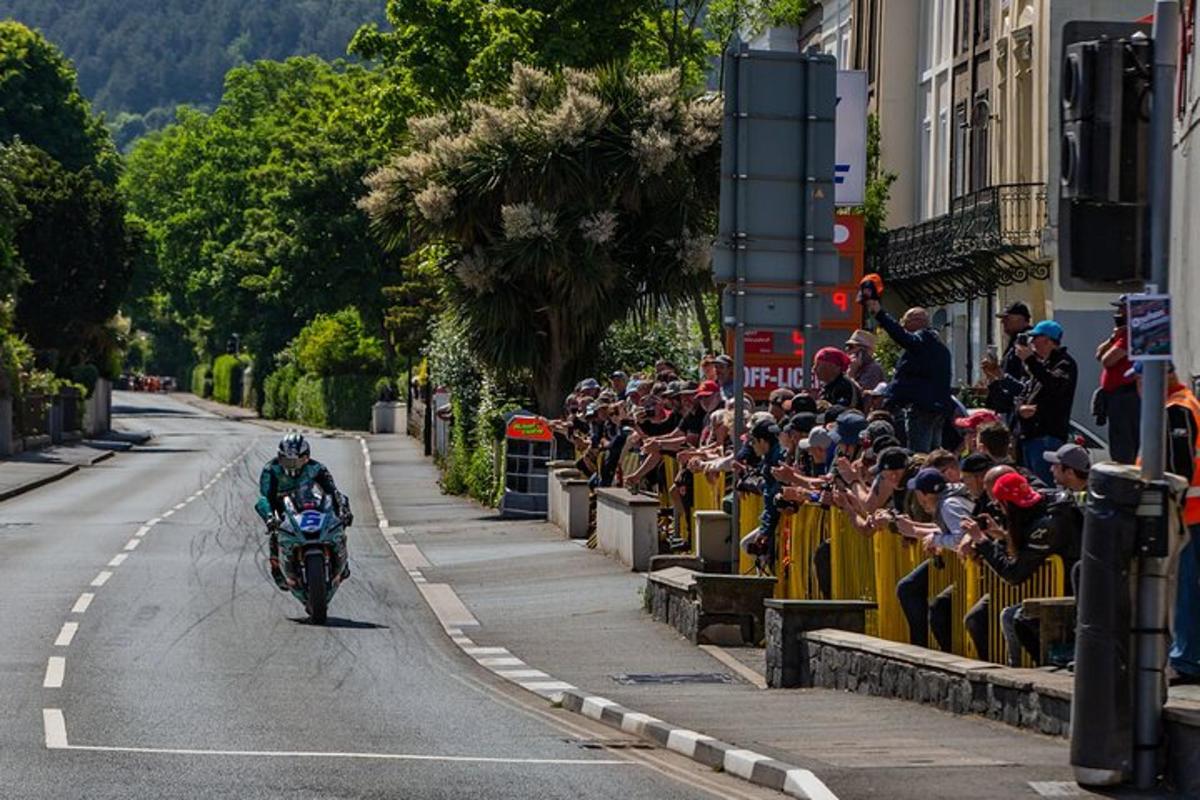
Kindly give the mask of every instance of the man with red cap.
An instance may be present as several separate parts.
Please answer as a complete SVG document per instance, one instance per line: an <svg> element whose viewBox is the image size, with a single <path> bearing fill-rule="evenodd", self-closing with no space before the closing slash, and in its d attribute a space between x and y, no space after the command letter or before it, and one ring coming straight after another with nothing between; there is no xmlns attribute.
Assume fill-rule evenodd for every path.
<svg viewBox="0 0 1200 800"><path fill-rule="evenodd" d="M1003 513L1003 525L990 515L982 515L979 525L973 520L964 525L964 534L972 540L971 549L1005 582L1017 586L1033 575L1051 555L1059 555L1069 576L1080 557L1082 525L1082 513L1069 493L1041 493L1033 488L1023 474L1010 472L996 478L990 494ZM1000 614L1007 647L1007 658L1009 666L1019 666L1022 643L1037 657L1038 647L1030 620L1022 618L1020 605L1005 607Z"/></svg>
<svg viewBox="0 0 1200 800"><path fill-rule="evenodd" d="M848 409L860 407L862 393L859 386L845 374L851 366L851 357L843 351L832 347L825 347L818 351L814 359L813 371L821 386L821 399L833 406L840 406Z"/></svg>

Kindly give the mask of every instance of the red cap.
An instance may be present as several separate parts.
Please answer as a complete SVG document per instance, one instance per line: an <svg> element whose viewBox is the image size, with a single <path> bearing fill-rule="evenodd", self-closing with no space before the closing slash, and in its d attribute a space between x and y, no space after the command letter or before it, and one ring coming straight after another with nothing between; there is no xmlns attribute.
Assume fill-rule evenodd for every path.
<svg viewBox="0 0 1200 800"><path fill-rule="evenodd" d="M991 494L995 500L1012 504L1023 509L1031 508L1041 500L1041 496L1031 487L1027 480L1021 473L1006 473L996 480L993 486Z"/></svg>
<svg viewBox="0 0 1200 800"><path fill-rule="evenodd" d="M851 363L850 356L841 350L833 347L826 347L819 350L816 354L815 361L819 363L824 362L837 366L844 371L850 367Z"/></svg>
<svg viewBox="0 0 1200 800"><path fill-rule="evenodd" d="M955 426L960 429L973 430L985 423L1000 421L1000 417L995 411L988 409L976 409L969 412L968 416L959 418L954 421Z"/></svg>
<svg viewBox="0 0 1200 800"><path fill-rule="evenodd" d="M704 398L709 397L720 392L720 388L716 381L707 380L700 383L695 394L696 398Z"/></svg>

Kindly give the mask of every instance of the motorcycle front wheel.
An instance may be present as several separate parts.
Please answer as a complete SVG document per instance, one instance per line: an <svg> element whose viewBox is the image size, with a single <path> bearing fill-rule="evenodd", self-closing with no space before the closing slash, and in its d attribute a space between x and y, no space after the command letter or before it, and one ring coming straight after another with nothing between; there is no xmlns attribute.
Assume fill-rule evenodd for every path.
<svg viewBox="0 0 1200 800"><path fill-rule="evenodd" d="M313 623L321 625L326 624L327 614L327 585L325 579L325 558L322 552L314 550L305 555L305 572L307 603L307 610Z"/></svg>

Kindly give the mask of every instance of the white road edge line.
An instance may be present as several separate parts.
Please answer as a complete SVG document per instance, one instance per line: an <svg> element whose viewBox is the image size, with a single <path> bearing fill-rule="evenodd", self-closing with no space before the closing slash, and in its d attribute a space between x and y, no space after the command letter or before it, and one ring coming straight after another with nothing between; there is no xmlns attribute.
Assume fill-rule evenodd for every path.
<svg viewBox="0 0 1200 800"><path fill-rule="evenodd" d="M54 643L55 646L61 647L65 647L69 646L78 630L79 623L75 622L65 622L62 627Z"/></svg>
<svg viewBox="0 0 1200 800"><path fill-rule="evenodd" d="M466 763L512 765L604 766L643 766L635 761L608 759L513 758L457 755L401 754L358 752L253 751L249 750L223 750L121 746L73 745L68 742L64 715L60 709L47 708L43 710L46 749L95 752L238 757L360 759L423 762Z"/></svg>
<svg viewBox="0 0 1200 800"><path fill-rule="evenodd" d="M94 593L84 592L80 596L72 608L70 613L82 614L86 612L94 598Z"/></svg>
<svg viewBox="0 0 1200 800"><path fill-rule="evenodd" d="M792 796L805 796L811 800L838 800L837 796L811 771L797 768L787 771L783 792Z"/></svg>
<svg viewBox="0 0 1200 800"><path fill-rule="evenodd" d="M128 553L119 553L108 562L107 566L115 568L121 566L128 557Z"/></svg>
<svg viewBox="0 0 1200 800"><path fill-rule="evenodd" d="M43 688L61 688L63 684L65 672L65 657L53 656L48 659L47 666L43 683Z"/></svg>
<svg viewBox="0 0 1200 800"><path fill-rule="evenodd" d="M112 577L113 573L109 571L101 571L92 581L90 585L94 587L101 587Z"/></svg>

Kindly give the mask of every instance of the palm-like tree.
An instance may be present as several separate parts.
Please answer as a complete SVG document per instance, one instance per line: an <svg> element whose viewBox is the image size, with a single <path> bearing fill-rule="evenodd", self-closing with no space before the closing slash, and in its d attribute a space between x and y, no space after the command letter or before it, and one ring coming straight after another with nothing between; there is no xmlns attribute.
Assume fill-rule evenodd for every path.
<svg viewBox="0 0 1200 800"><path fill-rule="evenodd" d="M367 179L372 190L363 203L378 236L389 248L413 247L434 242L445 246L451 299L465 320L471 347L482 363L499 371L528 370L541 411L556 411L568 387L589 370L607 328L636 308L664 308L689 300L699 285L710 284L709 251L717 213L721 103L715 96L681 97L677 73L636 74L624 66L552 75L516 64L509 87L491 103L469 103L454 112L410 121L410 149Z"/></svg>

